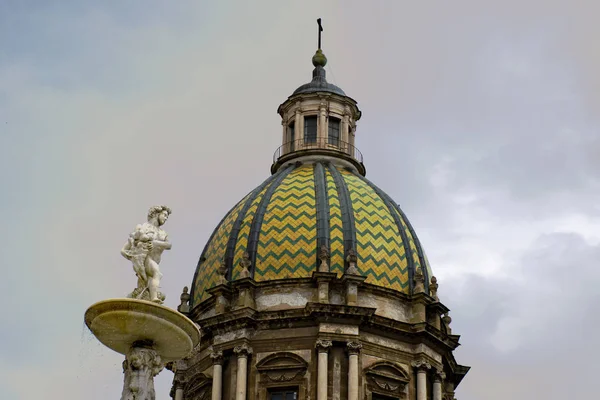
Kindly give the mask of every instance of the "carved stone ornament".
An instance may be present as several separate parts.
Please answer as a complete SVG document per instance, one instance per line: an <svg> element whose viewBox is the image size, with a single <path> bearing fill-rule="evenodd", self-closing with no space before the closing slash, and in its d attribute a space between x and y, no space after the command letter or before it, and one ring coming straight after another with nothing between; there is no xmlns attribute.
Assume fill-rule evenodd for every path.
<svg viewBox="0 0 600 400"><path fill-rule="evenodd" d="M351 341L347 342L347 350L349 354L359 354L361 349L362 349L362 345L360 342L354 341Z"/></svg>
<svg viewBox="0 0 600 400"><path fill-rule="evenodd" d="M430 292L430 296L434 298L436 301L440 301L439 300L437 293L438 289L439 286L437 282L437 278L434 276L432 276L431 281L429 287Z"/></svg>
<svg viewBox="0 0 600 400"><path fill-rule="evenodd" d="M425 292L425 288L424 283L425 279L421 268L419 267L415 269L414 278L415 285L414 288L414 293L421 293Z"/></svg>
<svg viewBox="0 0 600 400"><path fill-rule="evenodd" d="M242 268L240 275L241 278L248 278L250 275L249 268L250 270L251 264L250 258L248 252L244 252L242 258L239 263L239 264Z"/></svg>
<svg viewBox="0 0 600 400"><path fill-rule="evenodd" d="M184 389L185 397L186 399L203 400L207 400L211 399L212 379L202 373L198 373L193 377L191 381L186 384Z"/></svg>
<svg viewBox="0 0 600 400"><path fill-rule="evenodd" d="M228 269L225 260L223 260L220 266L217 271L219 275L219 284L226 284L228 283L227 279L226 275L227 277Z"/></svg>
<svg viewBox="0 0 600 400"><path fill-rule="evenodd" d="M359 275L356 265L357 263L357 256L356 252L352 249L349 249L347 253L346 261L348 262L348 267L346 271L347 274Z"/></svg>
<svg viewBox="0 0 600 400"><path fill-rule="evenodd" d="M330 347L332 347L332 341L328 340L320 339L318 339L315 344L316 349L321 352L327 352Z"/></svg>
<svg viewBox="0 0 600 400"><path fill-rule="evenodd" d="M368 390L384 395L391 396L398 398L405 398L405 387L409 381L408 374L400 367L394 364L387 362L381 362L371 366L365 370L365 374Z"/></svg>
<svg viewBox="0 0 600 400"><path fill-rule="evenodd" d="M440 382L444 381L446 377L445 373L441 370L440 369L436 369L434 377L434 381L436 382Z"/></svg>
<svg viewBox="0 0 600 400"><path fill-rule="evenodd" d="M261 381L268 382L279 383L286 382L299 384L304 379L308 366L307 362L301 357L295 354L286 352L271 354L259 362L256 367L261 376Z"/></svg>
<svg viewBox="0 0 600 400"><path fill-rule="evenodd" d="M419 370L425 370L430 369L432 368L430 363L425 360L421 359L419 359L411 362L411 366Z"/></svg>
<svg viewBox="0 0 600 400"><path fill-rule="evenodd" d="M252 355L252 348L246 344L245 343L234 347L234 353L239 357L248 357L251 353Z"/></svg>
<svg viewBox="0 0 600 400"><path fill-rule="evenodd" d="M123 363L124 377L124 383L121 400L127 400L144 399L151 400L155 400L154 377L165 367L161 359L155 350L138 347L133 347L127 355Z"/></svg>
<svg viewBox="0 0 600 400"><path fill-rule="evenodd" d="M184 286L183 290L180 296L180 300L181 302L177 309L179 310L177 311L184 313L188 313L189 311L189 305L190 295L187 290L189 290L187 286Z"/></svg>
<svg viewBox="0 0 600 400"><path fill-rule="evenodd" d="M215 364L222 364L223 362L223 352L221 351L212 351L210 354L210 358L212 359L214 365Z"/></svg>
<svg viewBox="0 0 600 400"><path fill-rule="evenodd" d="M451 334L451 329L450 325L452 321L451 317L449 315L447 311L442 318L442 320L445 326L447 334Z"/></svg>
<svg viewBox="0 0 600 400"><path fill-rule="evenodd" d="M166 206L154 206L149 209L147 217L147 222L137 225L133 232L129 236L127 241L121 250L121 255L132 262L133 268L138 280L137 287L127 296L131 298L146 300L161 304L164 302L165 296L159 290L160 281L162 276L159 267L163 251L171 249L171 244L168 240L168 236L166 232L160 228L167 220L171 213L171 209Z"/></svg>
<svg viewBox="0 0 600 400"><path fill-rule="evenodd" d="M326 245L322 245L320 249L319 256L321 263L319 267L319 271L322 272L327 272L329 271L329 267L327 263L329 258L329 251L327 246Z"/></svg>

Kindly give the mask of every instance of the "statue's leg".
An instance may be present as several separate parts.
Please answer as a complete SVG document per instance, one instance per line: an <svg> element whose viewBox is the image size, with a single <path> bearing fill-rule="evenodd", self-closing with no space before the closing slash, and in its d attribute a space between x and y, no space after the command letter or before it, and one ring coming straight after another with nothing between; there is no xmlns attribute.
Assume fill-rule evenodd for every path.
<svg viewBox="0 0 600 400"><path fill-rule="evenodd" d="M160 276L161 276L158 264L148 257L146 261L146 271L148 279L148 288L150 297L150 301L158 301L158 289L160 282Z"/></svg>

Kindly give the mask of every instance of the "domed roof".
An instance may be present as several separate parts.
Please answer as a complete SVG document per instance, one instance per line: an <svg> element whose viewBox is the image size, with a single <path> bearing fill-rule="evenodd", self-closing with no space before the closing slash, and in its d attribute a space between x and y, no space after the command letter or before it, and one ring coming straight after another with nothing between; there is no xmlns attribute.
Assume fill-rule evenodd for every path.
<svg viewBox="0 0 600 400"><path fill-rule="evenodd" d="M319 92L328 92L337 94L341 96L346 96L345 92L342 89L335 85L327 82L326 77L326 72L324 68L328 60L319 48L313 57L312 62L314 66L313 75L311 82L302 85L295 90L292 95Z"/></svg>
<svg viewBox="0 0 600 400"><path fill-rule="evenodd" d="M409 294L412 290L414 270L421 267L427 286L431 275L427 259L409 222L400 208L385 193L362 176L323 160L310 164L293 164L283 167L247 195L228 212L213 232L201 255L192 284L191 303L192 307L211 296L206 291L219 283L218 270L224 262L228 270L227 279L233 281L240 278L242 256L247 252L251 262L250 273L256 282L309 277L317 270L319 250L322 245L329 247L329 270L341 277L347 267L346 254L350 248L357 253L357 267L360 274L366 277L366 282Z"/></svg>

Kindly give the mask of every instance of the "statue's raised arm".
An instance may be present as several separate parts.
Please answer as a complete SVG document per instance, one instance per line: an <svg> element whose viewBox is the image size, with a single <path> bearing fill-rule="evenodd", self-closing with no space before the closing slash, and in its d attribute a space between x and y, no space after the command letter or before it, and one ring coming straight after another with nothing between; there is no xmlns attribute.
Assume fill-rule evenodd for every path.
<svg viewBox="0 0 600 400"><path fill-rule="evenodd" d="M121 250L121 255L132 262L134 271L138 278L137 288L128 296L132 298L147 300L162 304L165 298L163 294L158 291L160 280L162 276L159 267L163 251L171 249L171 244L168 240L168 236L166 232L160 228L167 220L171 213L171 208L164 206L154 206L148 211L147 222L136 226L135 230L130 234L127 241Z"/></svg>

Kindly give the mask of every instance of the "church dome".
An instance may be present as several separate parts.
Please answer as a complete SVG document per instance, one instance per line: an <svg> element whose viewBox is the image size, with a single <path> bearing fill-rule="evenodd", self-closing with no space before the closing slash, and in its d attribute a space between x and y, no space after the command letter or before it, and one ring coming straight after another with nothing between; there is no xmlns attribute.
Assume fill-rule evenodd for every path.
<svg viewBox="0 0 600 400"><path fill-rule="evenodd" d="M327 250L329 270L341 277L348 266L347 258L351 248L357 256L356 266L360 275L366 277L365 283L387 288L407 294L412 294L414 272L421 268L427 289L431 274L427 259L411 225L398 205L384 192L353 169L323 159L310 162L296 162L283 165L275 173L247 195L228 212L213 232L201 255L194 277L191 295L191 306L194 307L211 296L207 290L220 284L221 274L230 282L241 278L242 262L245 252L249 261L249 273L256 283L289 279L310 278L321 263L319 256L323 247Z"/></svg>

